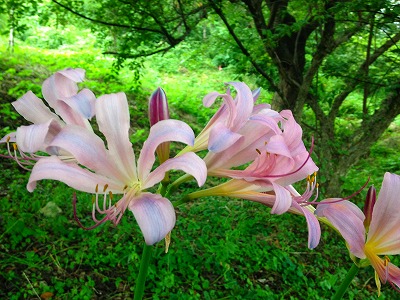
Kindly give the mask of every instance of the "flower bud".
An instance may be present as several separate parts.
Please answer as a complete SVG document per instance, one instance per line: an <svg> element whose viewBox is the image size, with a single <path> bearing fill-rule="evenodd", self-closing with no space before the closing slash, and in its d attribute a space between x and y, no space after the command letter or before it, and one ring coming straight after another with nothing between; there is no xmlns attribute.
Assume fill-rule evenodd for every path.
<svg viewBox="0 0 400 300"><path fill-rule="evenodd" d="M149 99L148 114L151 127L152 126L160 121L164 120L169 119L169 112L167 98L165 93L163 89L159 87L152 93ZM166 142L161 144L157 147L156 152L161 164L169 158L170 148L170 143Z"/></svg>
<svg viewBox="0 0 400 300"><path fill-rule="evenodd" d="M376 201L376 188L375 190L374 186L371 186L368 191L367 193L366 200L364 207L364 216L365 214L364 226L367 230L368 229L372 218L373 209Z"/></svg>
<svg viewBox="0 0 400 300"><path fill-rule="evenodd" d="M165 93L163 89L159 87L152 94L149 99L148 113L149 115L150 126L152 126L158 122L162 120L165 120L170 118L169 116L169 112L167 98Z"/></svg>

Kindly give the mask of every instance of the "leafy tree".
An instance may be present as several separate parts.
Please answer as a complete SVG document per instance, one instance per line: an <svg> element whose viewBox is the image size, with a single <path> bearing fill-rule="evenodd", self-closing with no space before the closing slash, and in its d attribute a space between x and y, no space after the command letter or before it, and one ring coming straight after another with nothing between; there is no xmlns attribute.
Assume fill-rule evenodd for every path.
<svg viewBox="0 0 400 300"><path fill-rule="evenodd" d="M151 1L105 0L93 2L85 1L51 0L58 6L90 22L99 35L105 42L105 52L116 55L121 61L167 51L186 39L198 29L201 21L212 15L218 16L237 48L251 64L254 72L262 76L264 80L263 85L275 94L272 102L275 109L290 108L295 115L316 138L316 152L321 168L322 181L326 182L326 195L336 195L341 185L340 177L365 154L400 112L400 93L397 44L400 39L399 20L400 7L395 1L389 0L348 1L344 0L229 0L181 0ZM357 108L349 115L347 107Z"/></svg>
<svg viewBox="0 0 400 300"><path fill-rule="evenodd" d="M27 25L24 21L25 16L36 14L37 10L38 1L10 0L6 0L0 4L0 15L6 15L6 24L5 28L1 27L2 34L7 33L9 36L9 47L10 51L13 51L14 43L14 35L17 33L21 33L27 29Z"/></svg>

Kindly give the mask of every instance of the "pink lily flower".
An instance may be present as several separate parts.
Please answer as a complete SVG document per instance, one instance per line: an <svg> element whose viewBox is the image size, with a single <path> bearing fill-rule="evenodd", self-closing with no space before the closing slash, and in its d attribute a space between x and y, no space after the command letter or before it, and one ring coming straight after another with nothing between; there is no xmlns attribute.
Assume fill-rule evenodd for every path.
<svg viewBox="0 0 400 300"><path fill-rule="evenodd" d="M208 196L223 196L232 198L245 199L252 201L257 202L272 208L271 213L277 213L278 207L277 209L278 198L283 196L279 194L280 189L274 192L266 188L244 180L233 179L217 186L207 189L194 192L188 195L189 200ZM286 189L290 194L291 200L290 207L286 211L299 215L303 215L306 219L308 230L308 246L311 250L319 244L321 232L319 221L314 214L315 209L308 200L312 197L314 191L317 186L315 177L308 177L307 182L307 190L301 195L291 186L287 186Z"/></svg>
<svg viewBox="0 0 400 300"><path fill-rule="evenodd" d="M293 197L292 192L286 188L294 183L307 178L311 174L316 172L318 168L312 160L309 153L306 149L302 140L302 130L299 124L295 120L291 111L283 111L277 116L271 112L267 114L257 114L251 117L252 121L242 128L239 132L243 134L243 139L224 151L217 153L209 152L204 159L208 169L208 175L212 176L225 177L243 180L260 187L263 192L275 191L276 199L275 203L273 206L272 213L282 214L288 210L292 205ZM250 165L243 170L233 169L252 160ZM282 130L278 125L278 120L281 124Z"/></svg>
<svg viewBox="0 0 400 300"><path fill-rule="evenodd" d="M180 153L184 153L190 151L197 152L208 148L211 152L220 152L230 147L243 136L239 133L238 134L239 129L245 125L252 114L254 106L254 97L257 98L260 90L257 90L254 95L247 85L241 82L230 82L227 84L234 86L237 92L237 97L233 99L229 91L225 94L221 94L217 92L212 92L205 96L203 100L203 104L205 107L209 107L215 102L217 98L221 97L224 101L223 103L205 127L195 139L195 143L193 147L187 147Z"/></svg>
<svg viewBox="0 0 400 300"><path fill-rule="evenodd" d="M369 221L364 224L365 216L363 212L354 204L348 201L318 205L316 213L319 217L326 217L332 224L342 235L348 246L350 253L361 260L360 265L364 265L366 261L371 264L375 270L375 279L378 289L379 294L381 283L389 282L396 290L400 290L400 268L391 263L389 259L386 255L393 255L400 254L400 217L399 208L400 200L399 196L400 192L400 176L386 172L385 174L380 193L373 208L368 208L368 212L373 211ZM364 227L369 225L369 230ZM385 258L381 258L382 254Z"/></svg>
<svg viewBox="0 0 400 300"><path fill-rule="evenodd" d="M65 69L56 73L44 81L42 88L42 93L48 106L30 91L17 100L12 103L15 109L27 120L34 124L27 126L20 126L16 132L12 132L1 139L0 143L16 143L13 155L9 145L8 147L10 156L15 158L20 164L24 163L29 164L29 160L36 161L38 157L34 153L38 151L45 151L50 142L59 131L67 124L74 124L82 127L88 130L92 130L88 120L92 118L94 114L95 96L90 90L84 89L79 92L77 83L83 81L85 72L83 69ZM18 159L17 151L18 151L22 159ZM54 113L49 109L54 109Z"/></svg>
<svg viewBox="0 0 400 300"><path fill-rule="evenodd" d="M162 143L172 141L182 142L190 145L194 144L194 134L192 130L186 123L176 120L166 120L160 121L151 127L148 138L144 144L136 164L135 157L129 137L129 109L125 93L119 93L101 96L96 102L96 117L99 128L107 140L107 149L101 138L91 131L78 126L70 125L64 127L50 143L48 147L62 150L72 154L77 162L65 162L54 156L40 159L33 168L27 187L29 191L34 191L37 180L52 179L61 181L77 190L95 194L92 216L96 224L86 229L94 228L108 220L117 225L127 208L132 211L144 236L146 243L150 245L160 241L174 227L176 218L173 206L167 198L146 191L161 181L168 170L175 169L181 170L193 176L200 185L204 184L207 174L206 167L202 159L191 152L167 160L152 171L155 160L155 149ZM115 194L122 194L120 200L113 204L113 199ZM104 219L96 220L96 214L104 214Z"/></svg>

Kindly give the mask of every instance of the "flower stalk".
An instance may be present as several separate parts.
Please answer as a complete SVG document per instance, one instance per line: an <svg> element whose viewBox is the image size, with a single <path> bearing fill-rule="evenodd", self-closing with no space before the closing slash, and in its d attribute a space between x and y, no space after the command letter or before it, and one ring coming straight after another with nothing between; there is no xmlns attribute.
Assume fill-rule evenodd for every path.
<svg viewBox="0 0 400 300"><path fill-rule="evenodd" d="M335 294L332 298L332 300L341 300L344 295L347 289L354 278L357 274L359 270L359 267L356 265L354 263L348 272L344 280L337 290Z"/></svg>
<svg viewBox="0 0 400 300"><path fill-rule="evenodd" d="M138 275L135 287L134 296L134 300L140 300L143 298L145 285L146 278L148 273L148 269L152 255L153 250L153 246L152 245L148 245L144 242L144 247L140 264L139 274Z"/></svg>

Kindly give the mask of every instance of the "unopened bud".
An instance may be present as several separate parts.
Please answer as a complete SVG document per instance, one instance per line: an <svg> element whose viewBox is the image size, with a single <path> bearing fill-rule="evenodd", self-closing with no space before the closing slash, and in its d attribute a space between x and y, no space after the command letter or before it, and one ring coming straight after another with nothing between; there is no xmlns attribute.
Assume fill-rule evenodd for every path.
<svg viewBox="0 0 400 300"><path fill-rule="evenodd" d="M166 95L163 89L159 87L152 94L149 99L148 114L149 116L150 126L152 126L160 121L169 119L169 114L168 103ZM170 148L170 142L166 142L161 144L157 147L156 152L161 164L169 158Z"/></svg>
<svg viewBox="0 0 400 300"><path fill-rule="evenodd" d="M170 118L169 116L169 112L167 98L165 93L163 89L159 87L152 94L149 99L148 113L149 115L150 126L152 126L158 122L162 120L165 120Z"/></svg>
<svg viewBox="0 0 400 300"><path fill-rule="evenodd" d="M364 226L367 230L368 229L371 222L373 210L376 200L376 190L373 185L368 190L364 207L364 216L365 214Z"/></svg>

